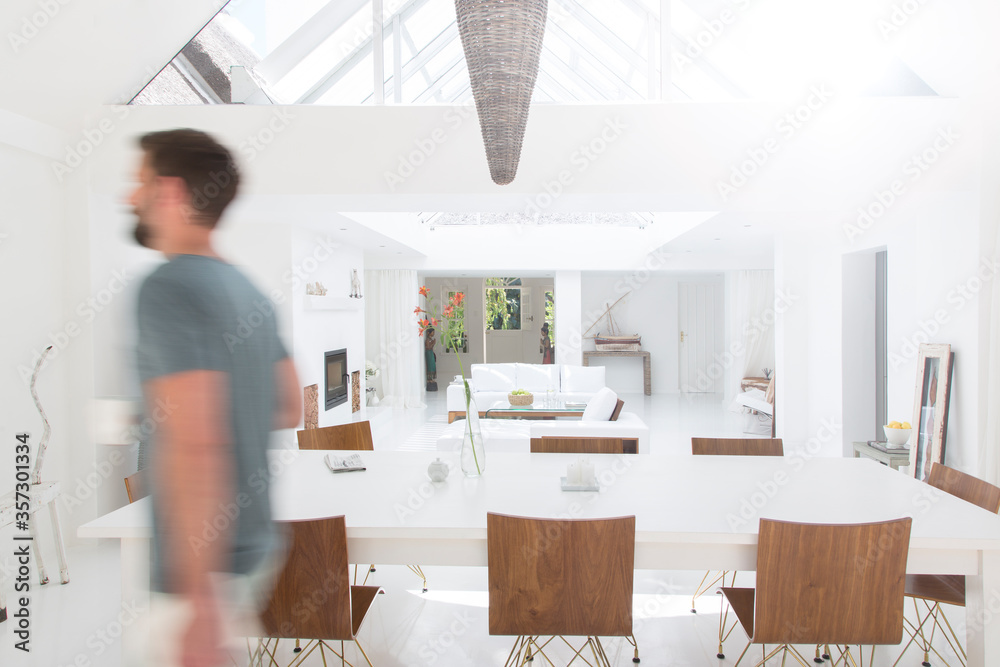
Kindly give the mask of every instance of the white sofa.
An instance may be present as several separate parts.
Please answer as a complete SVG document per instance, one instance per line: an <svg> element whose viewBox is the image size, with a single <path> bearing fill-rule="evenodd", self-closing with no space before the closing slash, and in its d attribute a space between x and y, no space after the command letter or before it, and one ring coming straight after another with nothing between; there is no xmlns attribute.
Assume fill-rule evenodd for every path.
<svg viewBox="0 0 1000 667"><path fill-rule="evenodd" d="M556 364L489 363L485 364L473 364L470 369L469 384L478 409L482 415L492 404L506 399L509 392L515 389L525 389L542 399L551 388L556 400L586 403L605 386L605 368L601 366L590 367ZM446 396L449 423L460 417L464 417L466 408L463 385L453 384L448 387Z"/></svg>

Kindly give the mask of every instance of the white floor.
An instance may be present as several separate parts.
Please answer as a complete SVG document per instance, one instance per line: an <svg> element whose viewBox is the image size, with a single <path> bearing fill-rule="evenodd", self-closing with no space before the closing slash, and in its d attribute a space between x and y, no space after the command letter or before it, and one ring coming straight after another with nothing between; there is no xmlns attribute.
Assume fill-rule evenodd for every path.
<svg viewBox="0 0 1000 667"><path fill-rule="evenodd" d="M421 593L419 580L403 566L378 566L370 581L385 588L360 634L364 646L376 666L459 666L502 665L512 645L508 638L487 635L486 568L424 568L429 581L429 593ZM16 628L11 619L0 625L0 666L77 667L120 665L118 637L121 625L130 621L130 610L120 608L120 568L116 542L80 544L69 549L72 582L62 587L57 583L34 589L31 605L31 654L14 650ZM725 643L726 660L716 659L720 596L709 593L697 601L698 614L690 613L690 596L704 572L637 571L635 575L634 631L639 643L641 666L732 666L745 645L745 636L738 627ZM651 426L651 454L681 454L689 452L691 435L741 437L743 417L726 412L719 396L625 395L626 409L636 412ZM437 434L446 424L443 392L429 395L426 409L370 411L377 449L433 449ZM631 665L632 650L622 639L605 640L605 648L614 665ZM900 649L896 646L876 651L878 664L891 665ZM923 656L912 648L901 665L918 666ZM360 657L350 645L346 657L356 664ZM565 664L570 655L556 650L557 664ZM752 586L753 574L745 574L737 583ZM314 653L306 664L322 665L319 653ZM0 542L10 546L8 530L0 535ZM745 658L742 665L754 664Z"/></svg>

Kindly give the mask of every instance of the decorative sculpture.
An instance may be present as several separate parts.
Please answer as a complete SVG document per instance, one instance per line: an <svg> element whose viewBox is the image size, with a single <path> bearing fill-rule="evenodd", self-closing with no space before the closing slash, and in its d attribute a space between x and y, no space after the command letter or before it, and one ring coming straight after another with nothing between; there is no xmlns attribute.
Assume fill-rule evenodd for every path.
<svg viewBox="0 0 1000 667"><path fill-rule="evenodd" d="M320 282L318 281L314 283L307 283L306 290L307 295L321 296L325 296L327 293L327 288Z"/></svg>
<svg viewBox="0 0 1000 667"><path fill-rule="evenodd" d="M426 379L426 391L431 392L438 391L438 386L436 380L436 355L434 351L434 346L436 341L434 328L429 328L426 330L425 345Z"/></svg>
<svg viewBox="0 0 1000 667"><path fill-rule="evenodd" d="M547 11L547 0L455 0L457 21L476 105L492 180L499 185L509 184L515 178L527 121L530 102L537 77Z"/></svg>
<svg viewBox="0 0 1000 667"><path fill-rule="evenodd" d="M355 298L362 298L361 289L361 285L357 270L352 268L352 290L348 297Z"/></svg>

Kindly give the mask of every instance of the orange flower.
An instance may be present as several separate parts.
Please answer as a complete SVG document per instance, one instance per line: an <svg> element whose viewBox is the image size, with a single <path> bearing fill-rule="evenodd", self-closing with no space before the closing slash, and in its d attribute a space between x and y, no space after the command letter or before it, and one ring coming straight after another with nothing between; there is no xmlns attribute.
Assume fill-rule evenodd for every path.
<svg viewBox="0 0 1000 667"><path fill-rule="evenodd" d="M419 290L419 294L427 298L430 294L429 289L427 286L422 286Z"/></svg>
<svg viewBox="0 0 1000 667"><path fill-rule="evenodd" d="M454 307L450 305L444 308L442 313L444 317L449 317L453 316L454 312Z"/></svg>
<svg viewBox="0 0 1000 667"><path fill-rule="evenodd" d="M438 318L431 318L431 325L435 327L437 327L439 323L437 319Z"/></svg>
<svg viewBox="0 0 1000 667"><path fill-rule="evenodd" d="M430 324L429 320L425 319L420 319L419 321L418 319L418 324L423 328L427 328Z"/></svg>
<svg viewBox="0 0 1000 667"><path fill-rule="evenodd" d="M457 306L461 305L464 299L464 293L458 292L453 295L452 299L453 303Z"/></svg>
<svg viewBox="0 0 1000 667"><path fill-rule="evenodd" d="M413 310L414 314L418 314L422 312L426 312L423 309L418 306Z"/></svg>

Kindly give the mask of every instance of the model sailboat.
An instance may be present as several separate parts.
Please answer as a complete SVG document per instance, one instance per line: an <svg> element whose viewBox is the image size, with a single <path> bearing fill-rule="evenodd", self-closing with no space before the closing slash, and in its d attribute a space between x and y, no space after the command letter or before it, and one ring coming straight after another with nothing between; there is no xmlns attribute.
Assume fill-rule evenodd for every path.
<svg viewBox="0 0 1000 667"><path fill-rule="evenodd" d="M594 338L596 349L602 351L637 351L641 349L641 336L637 334L622 334L612 313L613 308L631 292L627 292L612 304L606 305L606 309L592 326L584 333L585 337ZM599 332L593 336L586 336L605 316L607 324L607 333Z"/></svg>

